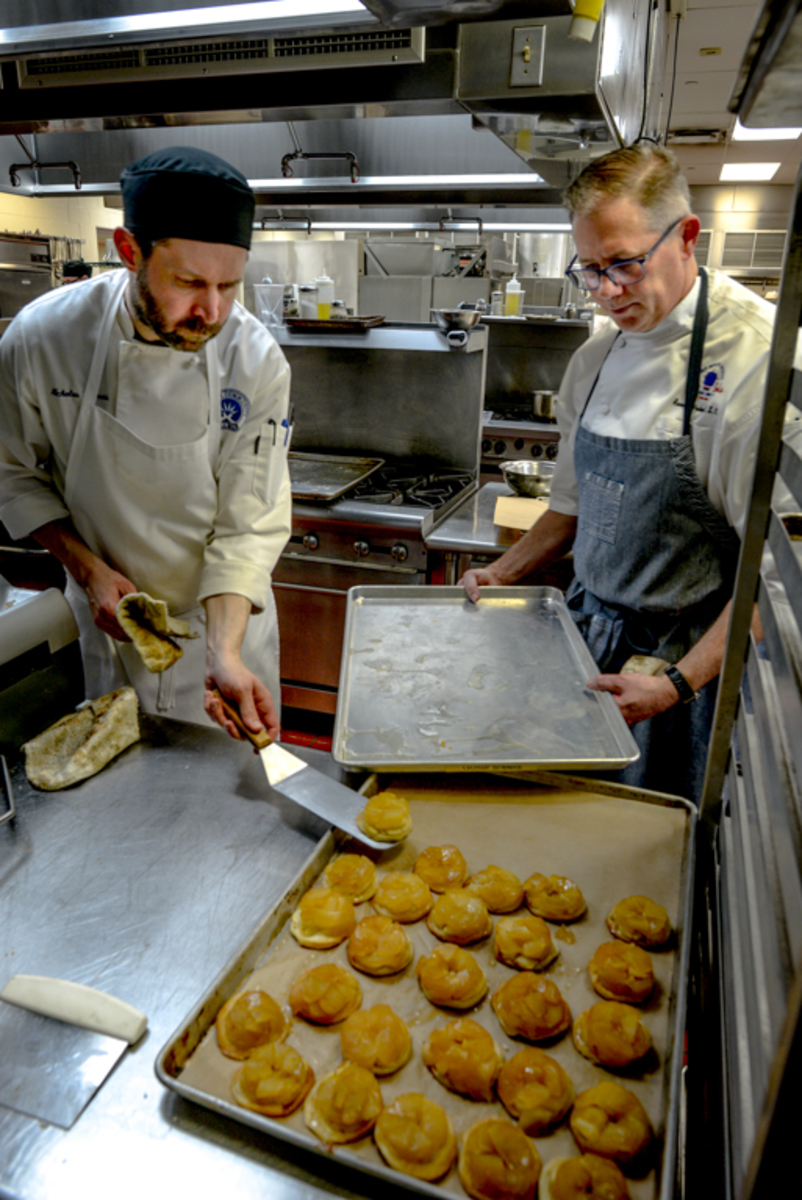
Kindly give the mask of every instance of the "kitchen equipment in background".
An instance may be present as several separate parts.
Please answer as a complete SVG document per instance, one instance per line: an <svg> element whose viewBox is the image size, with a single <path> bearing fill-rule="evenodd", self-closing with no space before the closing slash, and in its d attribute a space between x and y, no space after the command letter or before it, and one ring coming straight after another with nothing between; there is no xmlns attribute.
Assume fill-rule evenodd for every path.
<svg viewBox="0 0 802 1200"><path fill-rule="evenodd" d="M503 314L504 293L501 291L493 291L491 297L490 315L495 316L502 316Z"/></svg>
<svg viewBox="0 0 802 1200"><path fill-rule="evenodd" d="M69 981L38 976L15 975L0 992L0 1037L4 1049L0 1061L0 1105L69 1130L129 1045L137 1043L147 1028L147 1016L132 1006L107 993Z"/></svg>
<svg viewBox="0 0 802 1200"><path fill-rule="evenodd" d="M468 341L468 331L476 326L484 310L474 309L465 309L461 306L457 309L430 309L430 315L440 331L445 334L449 345L455 348L464 347Z"/></svg>
<svg viewBox="0 0 802 1200"><path fill-rule="evenodd" d="M284 318L284 299L285 285L280 283L264 282L260 284L254 284L254 291L256 314L265 326L272 326L281 324Z"/></svg>
<svg viewBox="0 0 802 1200"><path fill-rule="evenodd" d="M427 549L426 536L477 488L487 333L483 323L464 331L468 344L456 354L433 323L410 325L389 323L356 334L335 332L344 322L336 321L299 335L288 325L275 332L292 370L291 397L295 412L293 453L384 458L384 465L342 497L327 505L294 499L291 537L273 575L281 639L282 699L285 706L332 714L336 706L347 589L364 584L422 584L442 579L446 556Z"/></svg>
<svg viewBox="0 0 802 1200"><path fill-rule="evenodd" d="M517 495L535 498L543 497L549 494L551 481L554 471L554 462L523 460L504 463L502 467L502 474L505 482Z"/></svg>
<svg viewBox="0 0 802 1200"><path fill-rule="evenodd" d="M243 723L239 711L226 700L219 691L215 690L216 698L220 700L226 714L234 723L242 734L258 751L270 787L367 846L382 851L388 849L388 843L373 840L360 829L357 820L365 805L364 797L359 793L317 771L272 740L266 732L254 733Z"/></svg>
<svg viewBox="0 0 802 1200"><path fill-rule="evenodd" d="M504 317L515 317L520 315L523 289L515 274L507 283L505 290L504 313Z"/></svg>
<svg viewBox="0 0 802 1200"><path fill-rule="evenodd" d="M315 283L318 289L317 304L317 318L323 320L328 320L331 315L331 306L334 299L334 281L324 273L316 278Z"/></svg>
<svg viewBox="0 0 802 1200"><path fill-rule="evenodd" d="M316 285L312 284L299 285L299 317L308 320L318 320L318 289Z"/></svg>
<svg viewBox="0 0 802 1200"><path fill-rule="evenodd" d="M298 285L294 283L284 284L283 310L284 318L291 317L297 317L299 314L299 294Z"/></svg>
<svg viewBox="0 0 802 1200"><path fill-rule="evenodd" d="M291 481L291 491L294 499L329 503L338 498L366 479L377 469L383 465L384 460L376 458L361 458L342 456L307 454L290 451L288 455L288 465Z"/></svg>
<svg viewBox="0 0 802 1200"><path fill-rule="evenodd" d="M551 422L556 421L555 408L555 392L546 390L534 391L533 400L533 415L537 418L544 421Z"/></svg>

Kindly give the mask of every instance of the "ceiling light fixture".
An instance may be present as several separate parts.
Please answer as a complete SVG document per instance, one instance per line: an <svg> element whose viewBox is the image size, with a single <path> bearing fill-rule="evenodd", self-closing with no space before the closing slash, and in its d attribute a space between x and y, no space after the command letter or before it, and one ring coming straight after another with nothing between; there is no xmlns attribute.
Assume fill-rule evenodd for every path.
<svg viewBox="0 0 802 1200"><path fill-rule="evenodd" d="M720 176L720 182L769 182L781 166L781 162L770 162L766 163L754 162L752 163L729 163L722 166Z"/></svg>
<svg viewBox="0 0 802 1200"><path fill-rule="evenodd" d="M267 218L262 221L255 221L254 230L268 230L303 229L307 231L348 232L399 232L428 231L441 234L456 231L470 231L476 234L477 220L456 221L444 231L438 221L360 221L356 220L328 221L307 221L297 218L291 219ZM522 233L570 233L571 227L570 223L520 222L504 222L482 223L483 233L517 232Z"/></svg>
<svg viewBox="0 0 802 1200"><path fill-rule="evenodd" d="M789 141L796 140L802 133L802 128L745 128L738 119L732 133L732 140L737 141Z"/></svg>

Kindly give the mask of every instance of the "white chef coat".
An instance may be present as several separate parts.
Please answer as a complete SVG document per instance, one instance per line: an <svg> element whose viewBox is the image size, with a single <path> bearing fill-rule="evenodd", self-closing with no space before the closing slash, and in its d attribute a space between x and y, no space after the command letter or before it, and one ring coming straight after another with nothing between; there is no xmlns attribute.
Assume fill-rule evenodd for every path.
<svg viewBox="0 0 802 1200"><path fill-rule="evenodd" d="M566 515L578 515L578 494L574 464L574 446L578 420L593 383L599 378L581 422L592 433L616 438L665 440L680 437L691 334L699 287L698 278L689 293L659 325L644 334L619 331L612 324L599 332L573 355L561 384L556 410L561 439L551 486L550 507ZM748 506L775 307L719 271L709 273L709 320L700 376L700 389L691 424L696 471L713 505L742 536Z"/></svg>
<svg viewBox="0 0 802 1200"><path fill-rule="evenodd" d="M268 607L271 625L275 625L269 575L289 535L290 493L286 461L289 370L283 355L266 330L237 304L220 334L196 355L137 341L123 302L119 271L102 275L81 289L59 289L24 309L0 343L0 517L14 537L21 537L48 522L71 514L89 546L129 577L136 586L166 600L173 612L187 612L207 596L222 593L244 594L257 614ZM73 513L65 499L65 479L75 478L76 449L73 436L104 310L116 306L93 413L114 425L120 492L131 500L130 537L117 538L92 526L91 461L80 461L83 508ZM200 508L183 522L180 505L185 493L180 484L169 508L170 537L162 537L158 522L159 506L147 468L126 475L125 438L129 438L132 463L194 461L213 478ZM99 494L113 494L115 476L105 461L98 467ZM189 710L172 714L193 720L202 712L202 693ZM209 459L193 455L193 446L209 446ZM222 428L208 437L210 413ZM267 681L277 701L277 679ZM169 694L180 671L170 674ZM164 706L167 710L176 703L170 694ZM186 544L180 531L186 522Z"/></svg>

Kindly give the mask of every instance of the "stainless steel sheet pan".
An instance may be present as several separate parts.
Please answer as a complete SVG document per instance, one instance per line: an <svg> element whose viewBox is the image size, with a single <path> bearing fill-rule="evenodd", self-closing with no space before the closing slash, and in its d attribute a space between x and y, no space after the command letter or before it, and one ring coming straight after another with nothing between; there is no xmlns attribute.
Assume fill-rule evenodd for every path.
<svg viewBox="0 0 802 1200"><path fill-rule="evenodd" d="M590 691L585 683L599 672L557 589L546 587L487 587L476 605L467 599L462 587L367 587L349 590L332 753L338 764L375 770L476 770L482 768L573 770L617 769L637 759L639 750L610 694Z"/></svg>
<svg viewBox="0 0 802 1200"><path fill-rule="evenodd" d="M339 498L384 464L383 459L294 452L289 452L288 460L293 499L308 501L330 502Z"/></svg>
<svg viewBox="0 0 802 1200"><path fill-rule="evenodd" d="M471 872L482 869L490 858L524 878L533 870L567 870L582 887L589 908L585 917L565 929L551 927L561 954L546 972L562 990L574 1017L599 997L591 989L585 967L597 944L609 938L603 918L622 896L645 891L668 908L675 933L667 949L652 954L658 986L642 1012L654 1039L656 1058L641 1073L630 1069L621 1081L638 1095L647 1108L656 1135L650 1169L629 1179L631 1200L671 1200L674 1194L695 827L695 813L690 803L672 797L548 773L535 773L528 781L491 779L487 775L441 776L404 775L372 776L362 789L368 794L388 786L408 795L415 828L407 841L374 858L379 872L410 869L423 847L453 840L461 845ZM217 1046L214 1022L221 1005L248 982L264 988L285 1005L290 983L304 966L328 960L348 966L343 945L328 951L300 950L286 925L302 894L314 884L334 853L354 847L329 834L322 840L280 902L269 911L160 1051L155 1070L162 1084L185 1098L317 1155L332 1158L363 1173L444 1200L465 1195L454 1168L440 1183L427 1183L396 1172L384 1164L369 1136L352 1145L329 1146L307 1131L301 1111L283 1120L270 1119L238 1106L231 1097L230 1080L239 1064L223 1058ZM398 1073L379 1079L385 1105L406 1091L422 1091L447 1109L459 1137L480 1117L505 1114L499 1103L480 1104L446 1091L421 1065L421 1048L432 1029L464 1014L488 1027L507 1058L525 1043L503 1036L487 997L467 1014L436 1008L421 998L413 964L438 943L423 921L406 926L415 950L414 963L398 976L375 979L359 974L364 1007L386 1002L407 1019L413 1038L413 1057ZM295 1020L287 1040L313 1065L317 1078L340 1063L338 1026L323 1030ZM568 1034L546 1048L566 1068L577 1092L611 1075L580 1056ZM533 1139L543 1162L578 1151L564 1124L553 1133ZM470 948L486 971L491 992L514 971L495 961L489 939ZM358 919L373 913L370 904L357 906ZM492 851L488 850L487 828L493 826Z"/></svg>

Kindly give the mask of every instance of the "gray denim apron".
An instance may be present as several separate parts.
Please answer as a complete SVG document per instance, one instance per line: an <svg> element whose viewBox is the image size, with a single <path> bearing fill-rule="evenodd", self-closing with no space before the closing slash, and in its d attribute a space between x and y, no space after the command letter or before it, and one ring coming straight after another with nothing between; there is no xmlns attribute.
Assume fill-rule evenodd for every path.
<svg viewBox="0 0 802 1200"><path fill-rule="evenodd" d="M581 423L599 377L594 381L580 415L575 447L575 464L579 495L577 531L573 549L576 575L566 597L569 610L602 673L617 673L632 654L654 655L676 663L714 622L730 597L740 544L735 532L713 506L695 470L690 424L697 395L707 321L707 277L702 269L687 374L682 436L666 441L611 438L590 433ZM668 792L699 800L718 683L713 679L691 705L680 704L631 728L642 757L615 777L628 784Z"/></svg>

